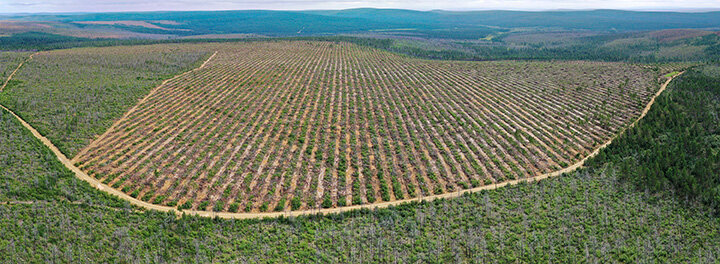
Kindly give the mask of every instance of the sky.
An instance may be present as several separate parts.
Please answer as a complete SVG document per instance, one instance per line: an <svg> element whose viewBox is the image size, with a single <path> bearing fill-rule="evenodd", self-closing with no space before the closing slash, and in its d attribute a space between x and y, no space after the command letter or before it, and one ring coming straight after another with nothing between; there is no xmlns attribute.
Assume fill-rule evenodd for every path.
<svg viewBox="0 0 720 264"><path fill-rule="evenodd" d="M382 8L395 8L421 10L441 9L446 10L546 10L569 9L615 9L638 10L668 10L693 11L720 10L720 0L536 0L468 0L464 1L454 0L398 0L386 1L370 0L366 1L358 0L338 0L332 1L310 0L161 0L0 0L0 13L75 12L109 12L132 11L169 11L192 10L230 10L253 9L284 10L333 9L341 9L367 7Z"/></svg>

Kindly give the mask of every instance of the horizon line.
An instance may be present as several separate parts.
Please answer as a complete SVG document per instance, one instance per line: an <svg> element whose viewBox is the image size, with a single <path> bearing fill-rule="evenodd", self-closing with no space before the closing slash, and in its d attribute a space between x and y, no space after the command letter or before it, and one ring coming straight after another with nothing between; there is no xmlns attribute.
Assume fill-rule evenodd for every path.
<svg viewBox="0 0 720 264"><path fill-rule="evenodd" d="M321 9L223 9L203 10L199 9L177 10L133 10L111 11L61 11L55 12L51 11L39 12L1 12L0 16L5 15L44 15L49 14L58 15L89 14L118 13L142 13L165 12L216 12L239 11L266 11L289 12L329 11L338 11L362 9L391 10L399 10L423 12L481 12L500 11L523 12L576 12L599 11L618 11L641 12L656 12L660 13L664 12L683 13L707 13L720 11L720 7L716 8L692 8L658 7L618 9L614 8L597 8L575 9L560 8L558 9L423 9L399 8L357 7L357 8Z"/></svg>

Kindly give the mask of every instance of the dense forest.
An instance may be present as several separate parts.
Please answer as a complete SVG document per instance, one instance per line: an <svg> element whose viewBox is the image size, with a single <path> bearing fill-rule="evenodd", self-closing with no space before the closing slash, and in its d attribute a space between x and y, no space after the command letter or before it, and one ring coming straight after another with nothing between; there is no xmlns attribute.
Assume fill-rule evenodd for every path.
<svg viewBox="0 0 720 264"><path fill-rule="evenodd" d="M221 38L213 39L204 38L198 39L168 39L164 40L150 39L95 39L76 37L40 32L25 32L11 35L7 37L0 37L0 51L40 51L84 47L104 47L115 46L148 45L154 44L175 43L240 42L257 41L274 41L299 40L348 42L364 46L381 49L390 49L394 42L392 39L368 38L347 36L318 36L296 37L272 38L259 38L225 39ZM14 54L14 52L7 52L8 56ZM5 52L2 56L6 56Z"/></svg>
<svg viewBox="0 0 720 264"><path fill-rule="evenodd" d="M26 51L66 49L80 47L103 47L114 46L137 45L143 45L167 43L189 43L210 42L247 41L249 40L229 39L175 39L167 40L145 39L113 39L105 38L95 39L79 37L75 37L49 33L39 32L24 32L5 37L0 37L0 51Z"/></svg>
<svg viewBox="0 0 720 264"><path fill-rule="evenodd" d="M645 63L665 62L696 61L715 62L720 61L720 35L713 34L668 42L663 42L644 37L642 33L603 33L598 35L556 40L551 42L525 43L519 43L512 41L510 37L501 36L491 42L457 42L453 44L440 44L435 48L424 48L422 42L437 43L437 41L426 40L424 41L416 40L417 45L403 45L397 40L382 48L395 52L424 58L452 60L582 60L609 61L623 61ZM541 38L554 33L539 33L532 37Z"/></svg>
<svg viewBox="0 0 720 264"><path fill-rule="evenodd" d="M0 37L0 50L21 51L48 50L82 47L98 47L171 43L236 42L259 41L307 40L347 42L425 59L487 61L485 60L575 60L620 61L645 63L698 61L705 62L720 62L720 36L715 34L680 40L669 43L631 43L609 46L609 43L625 41L635 39L636 35L618 34L601 37L583 37L559 46L548 44L539 44L518 46L504 41L497 41L490 44L481 44L470 42L461 42L456 44L433 47L437 41L433 39L416 39L410 42L416 45L406 45L407 41L396 38L357 36L315 36L268 38L264 37L232 38L166 39L90 39L39 32L16 33L8 37ZM443 37L442 33L435 32L431 37Z"/></svg>
<svg viewBox="0 0 720 264"><path fill-rule="evenodd" d="M636 183L639 189L657 192L672 190L683 199L703 202L716 211L720 211L720 66L704 66L689 70L671 83L669 89L660 97L644 119L639 122L637 129L632 129L618 138L596 158L592 160L592 168L602 168L606 162L615 165L621 178Z"/></svg>

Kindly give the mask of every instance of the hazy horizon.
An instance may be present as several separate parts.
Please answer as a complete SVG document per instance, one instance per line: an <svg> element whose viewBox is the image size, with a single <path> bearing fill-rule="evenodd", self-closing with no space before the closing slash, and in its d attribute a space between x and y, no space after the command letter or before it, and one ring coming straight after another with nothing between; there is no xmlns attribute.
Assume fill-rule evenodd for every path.
<svg viewBox="0 0 720 264"><path fill-rule="evenodd" d="M441 2L424 0L412 1L407 0L385 1L356 1L344 0L332 1L298 0L262 1L211 0L207 1L177 0L166 1L161 4L154 2L135 0L90 1L86 0L32 0L16 1L0 0L0 14L35 13L84 13L107 12L141 12L164 11L217 11L240 10L265 10L288 11L317 10L336 10L362 8L395 9L402 9L422 11L436 10L459 11L509 10L518 11L560 11L564 10L573 11L607 9L635 11L666 11L689 12L707 12L720 10L720 1L686 1L680 2L664 0L636 1L615 0L603 1L596 0L580 2L565 0L544 0L540 1L518 0L445 1Z"/></svg>

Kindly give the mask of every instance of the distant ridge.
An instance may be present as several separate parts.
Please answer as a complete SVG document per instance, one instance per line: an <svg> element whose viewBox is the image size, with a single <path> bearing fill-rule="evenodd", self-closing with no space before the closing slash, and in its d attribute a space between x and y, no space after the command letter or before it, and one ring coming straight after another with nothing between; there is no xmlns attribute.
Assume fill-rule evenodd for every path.
<svg viewBox="0 0 720 264"><path fill-rule="evenodd" d="M419 30L438 30L460 28L482 28L487 26L505 28L527 27L578 30L613 31L619 32L687 28L716 30L720 29L720 12L655 12L599 9L595 10L513 11L500 10L480 11L448 11L440 10L424 11L397 9L356 8L340 10L277 11L267 10L197 11L117 12L113 13L51 14L15 14L0 16L0 20L48 21L67 23L81 21L156 21L160 20L177 22L179 25L164 25L163 27L175 30L174 34L183 35L252 33L276 36L318 35L361 32L402 28L411 28ZM162 30L124 25L114 25L113 27L140 33L160 34Z"/></svg>

